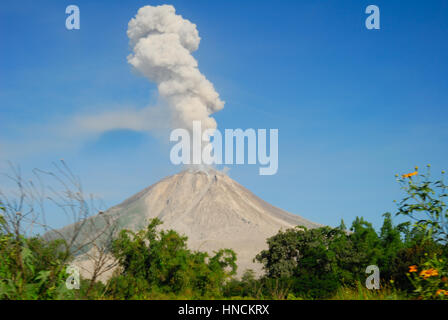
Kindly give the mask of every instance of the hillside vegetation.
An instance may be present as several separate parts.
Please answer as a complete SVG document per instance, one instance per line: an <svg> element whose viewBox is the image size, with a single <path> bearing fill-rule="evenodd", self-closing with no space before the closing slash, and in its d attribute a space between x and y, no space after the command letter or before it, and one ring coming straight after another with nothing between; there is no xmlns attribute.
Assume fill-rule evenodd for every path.
<svg viewBox="0 0 448 320"><path fill-rule="evenodd" d="M447 187L442 179L432 180L428 174L407 174L397 179L404 190L403 200L399 202L396 214L408 218L408 222L395 225L390 212L383 215L383 224L378 233L370 223L361 217L355 219L348 228L342 220L337 228L323 227L312 229L300 226L279 232L267 240L268 247L253 258L264 267L265 275L257 279L252 270L246 270L241 278L236 278L237 256L232 250L223 248L212 255L187 248L187 238L173 230L158 231L157 226L161 224L160 220L153 218L145 229L137 232L123 230L111 241L109 250L119 265L107 282L81 278L79 288L67 285L68 273L73 257L69 245L61 240L46 241L37 236L30 237L23 234L2 206L0 220L0 299L448 299L448 248L447 243L448 213L445 201L448 196ZM366 267L374 264L380 269L380 289L366 289Z"/></svg>

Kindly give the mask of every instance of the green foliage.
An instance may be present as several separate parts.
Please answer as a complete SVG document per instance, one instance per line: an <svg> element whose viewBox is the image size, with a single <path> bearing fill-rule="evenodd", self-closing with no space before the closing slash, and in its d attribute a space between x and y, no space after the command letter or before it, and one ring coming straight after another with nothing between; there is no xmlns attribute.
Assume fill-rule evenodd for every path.
<svg viewBox="0 0 448 320"><path fill-rule="evenodd" d="M433 299L448 300L448 266L446 258L438 258L436 254L422 264L420 271L418 265L409 266L409 273L407 274L415 289L414 292L415 296L419 299Z"/></svg>
<svg viewBox="0 0 448 320"><path fill-rule="evenodd" d="M108 293L112 298L121 299L142 299L149 298L159 295L173 294L179 296L190 297L221 297L223 282L236 272L236 255L232 250L224 249L217 252L211 258L207 253L190 251L186 245L187 238L181 236L173 230L158 232L157 227L162 223L157 219L153 219L146 229L136 233L126 230L121 231L118 237L113 243L112 252L119 262L121 272L110 279L108 285Z"/></svg>
<svg viewBox="0 0 448 320"><path fill-rule="evenodd" d="M235 299L233 298L254 299L270 299L281 300L293 297L290 291L292 283L291 278L274 278L264 277L260 279L256 279L253 271L249 269L243 275L240 280L238 279L232 279L225 284L223 294L226 298Z"/></svg>
<svg viewBox="0 0 448 320"><path fill-rule="evenodd" d="M415 176L404 175L398 180L406 194L404 198L399 204L399 210L397 214L411 218L414 222L412 231L407 233L407 237L414 245L410 248L406 248L404 252L400 252L398 256L406 262L407 266L402 266L402 272L405 267L409 268L407 276L412 285L414 295L420 299L448 299L448 268L447 264L448 250L448 207L446 202L448 197L448 188L443 179L444 171L442 171L442 178L435 181L431 181L430 168L428 164L427 174L418 175L417 168Z"/></svg>
<svg viewBox="0 0 448 320"><path fill-rule="evenodd" d="M325 227L308 230L302 226L297 228L279 232L278 234L268 239L268 250L264 250L256 256L257 261L262 262L269 278L275 278L280 279L284 283L288 281L294 295L306 296L311 298L322 297L327 297L337 289L340 279L338 277L344 273L340 266L336 266L340 256L351 257L349 250L353 247L345 240L346 234L342 229Z"/></svg>
<svg viewBox="0 0 448 320"><path fill-rule="evenodd" d="M399 210L397 214L405 216L415 221L415 226L424 232L424 235L428 238L435 239L446 244L448 240L448 208L446 202L448 198L448 185L445 184L443 178L444 172L442 172L442 178L435 181L431 181L430 170L429 164L427 173L419 175L414 178L404 176L398 180L407 196L399 203Z"/></svg>
<svg viewBox="0 0 448 320"><path fill-rule="evenodd" d="M332 296L341 288L354 288L365 281L366 277L365 271L368 265L377 265L380 270L381 281L383 286L389 283L403 290L409 290L413 287L406 275L409 265L422 262L425 253L443 253L443 246L428 238L423 242L417 240L421 238L421 229L415 228L409 230L402 225L394 226L390 213L386 213L379 235L375 230L372 225L362 218L356 218L353 222L349 232L344 230L344 224L337 228L324 227L308 230L302 226L280 232L267 240L268 248L256 256L257 261L263 263L267 278L275 278L289 281L291 293L295 296L310 298L327 298Z"/></svg>
<svg viewBox="0 0 448 320"><path fill-rule="evenodd" d="M259 281L255 278L255 274L253 270L247 269L243 274L240 280L234 278L227 282L224 287L223 291L223 295L227 297L251 297L261 299L262 294L261 289L262 289Z"/></svg>
<svg viewBox="0 0 448 320"><path fill-rule="evenodd" d="M24 299L28 300L41 299L64 299L73 297L73 292L67 290L65 285L66 273L66 263L69 257L61 248L63 247L61 241L46 242L37 237L27 238L2 232L0 236L0 299ZM5 220L1 220L0 224L4 224Z"/></svg>
<svg viewBox="0 0 448 320"><path fill-rule="evenodd" d="M405 297L405 293L415 289L416 280L407 276L409 266L413 264L437 270L444 275L445 270L440 264L447 256L446 242L441 241L444 230L445 216L436 213L446 211L442 200L424 194L433 192L429 185L446 188L440 181L434 184L426 180L421 187L412 182L407 190L411 193L400 205L399 214L406 214L411 217L417 214L427 214L427 219L418 219L416 224L405 223L395 226L390 213L385 213L382 227L377 233L371 223L357 217L347 232L343 220L338 228L325 227L308 230L302 227L282 231L267 240L268 248L257 255L255 259L263 265L267 275L256 280L253 271L247 270L240 280L228 277L236 271L230 267L236 260L231 251L221 251L211 258L203 253L189 251L186 247L186 240L173 231L156 232L159 221L153 220L146 231L138 233L123 232L115 244L115 256L121 260L122 272L111 280L108 285L112 291L111 298L191 298L218 297L252 299L302 299L329 298L360 299L396 299ZM445 276L418 284L421 292L429 292L418 296L437 298L445 297ZM365 270L368 265L378 265L381 273L381 290L367 290L364 285L366 277ZM417 205L406 203L416 197L427 202ZM428 256L440 257L428 262ZM440 192L442 199L446 195ZM436 223L432 218L440 219Z"/></svg>
<svg viewBox="0 0 448 320"><path fill-rule="evenodd" d="M382 288L379 290L370 290L365 287L361 282L357 282L355 286L349 286L351 287L343 286L338 288L336 292L331 298L331 300L405 300L409 298L406 293L389 286Z"/></svg>

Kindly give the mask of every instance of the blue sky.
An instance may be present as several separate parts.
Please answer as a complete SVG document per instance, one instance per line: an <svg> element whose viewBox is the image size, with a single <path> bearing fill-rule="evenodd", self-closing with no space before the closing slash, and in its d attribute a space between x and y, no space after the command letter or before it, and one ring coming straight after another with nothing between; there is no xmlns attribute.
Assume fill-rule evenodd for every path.
<svg viewBox="0 0 448 320"><path fill-rule="evenodd" d="M279 207L323 224L337 225L342 217L348 224L357 216L363 216L377 227L381 224L383 212L396 210L393 201L402 195L393 174L411 172L415 165L422 167L430 162L435 172L447 168L448 64L448 2L444 1L289 1L170 1L20 1L0 2L0 167L4 172L6 159L21 165L25 174L35 167L49 169L53 161L63 158L82 179L85 189L100 196L109 207L116 204L165 176L180 171L169 162L168 136L157 137L146 133L118 130L92 136L78 136L64 131L64 124L75 116L129 108L143 108L156 98L156 86L131 70L126 58L130 51L126 34L127 24L142 5L173 4L180 15L196 24L202 39L198 50L194 54L200 70L213 84L226 104L223 110L214 115L219 128L279 128L279 170L275 176L258 176L258 165L232 166L229 175L263 199ZM68 31L65 27L65 7L71 4L79 5L81 13L81 30ZM381 30L365 29L365 8L370 4L378 5L381 13Z"/></svg>

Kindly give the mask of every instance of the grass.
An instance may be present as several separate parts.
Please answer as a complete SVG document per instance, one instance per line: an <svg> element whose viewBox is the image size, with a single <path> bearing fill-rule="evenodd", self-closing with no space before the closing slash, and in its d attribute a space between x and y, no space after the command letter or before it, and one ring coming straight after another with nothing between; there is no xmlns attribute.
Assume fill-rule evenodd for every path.
<svg viewBox="0 0 448 320"><path fill-rule="evenodd" d="M370 290L358 283L357 288L351 288L345 287L339 288L335 295L330 300L410 300L409 296L393 288L387 286L377 290L374 289Z"/></svg>

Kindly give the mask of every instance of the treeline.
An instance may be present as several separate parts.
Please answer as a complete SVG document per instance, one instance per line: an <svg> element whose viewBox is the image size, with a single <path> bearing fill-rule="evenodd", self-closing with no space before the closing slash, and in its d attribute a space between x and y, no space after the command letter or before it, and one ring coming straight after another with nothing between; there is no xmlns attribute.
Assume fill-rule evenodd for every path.
<svg viewBox="0 0 448 320"><path fill-rule="evenodd" d="M253 271L247 270L240 279L236 278L236 254L231 250L222 250L211 256L204 252L188 250L185 238L174 231L157 231L160 220L152 220L147 229L136 233L123 230L113 242L112 253L119 263L118 271L105 283L98 282L92 283L87 279L82 279L80 290L68 290L66 286L67 268L72 258L61 240L46 242L38 238L18 238L11 234L1 234L0 239L0 299L227 299L293 299L297 298L310 299L333 298L340 289L357 291L360 285L364 286L367 266L377 265L380 271L381 287L392 289L401 297L412 297L415 289L409 275L409 266L421 266L434 255L448 262L447 246L425 237L424 233L416 227L410 229L404 225L393 226L390 214L386 214L381 230L378 234L371 224L358 217L347 232L343 224L337 228L324 227L315 229L296 228L280 232L267 240L268 248L256 256L256 260L263 264L266 274L257 280Z"/></svg>
<svg viewBox="0 0 448 320"><path fill-rule="evenodd" d="M111 242L110 253L119 264L114 273L106 283L81 278L80 289L67 289L67 269L73 260L69 245L62 240L46 241L39 237L24 237L18 229L11 228L4 216L0 215L0 299L297 299L366 298L381 299L385 298L412 299L448 299L448 263L447 228L448 214L446 201L448 188L441 179L432 182L427 175L420 175L420 180L412 179L413 175L404 176L399 180L406 194L398 206L397 214L408 218L408 222L395 225L389 212L383 215L384 219L381 229L377 232L370 223L361 218L356 218L348 229L343 222L337 228L323 227L311 230L300 226L280 232L267 240L267 248L253 258L263 265L265 274L258 279L252 270L246 270L241 278L236 278L237 256L232 250L224 249L210 255L204 252L190 250L186 244L187 238L172 230L159 232L160 221L156 219L150 221L146 229L138 232L123 230ZM380 290L369 290L365 289L366 268L371 265L378 266L380 273Z"/></svg>
<svg viewBox="0 0 448 320"><path fill-rule="evenodd" d="M378 266L380 273L380 287L392 289L402 296L413 293L414 287L408 276L410 265L421 265L431 256L436 255L441 258L448 258L447 247L430 239L426 238L424 233L417 227L409 229L408 224L393 226L391 215L387 213L384 217L383 226L378 234L371 224L362 218L356 218L348 232L343 223L337 228L325 227L307 230L299 227L281 232L267 240L269 248L256 256L256 260L264 265L266 275L259 280L255 287L266 288L272 285L272 279L283 289L284 297L299 297L307 299L326 298L332 298L340 289L357 290L359 286L365 287L367 266L372 265ZM232 280L226 287L226 296L238 295L245 297L252 297L255 293L243 278L243 281ZM258 297L266 297L262 289Z"/></svg>

